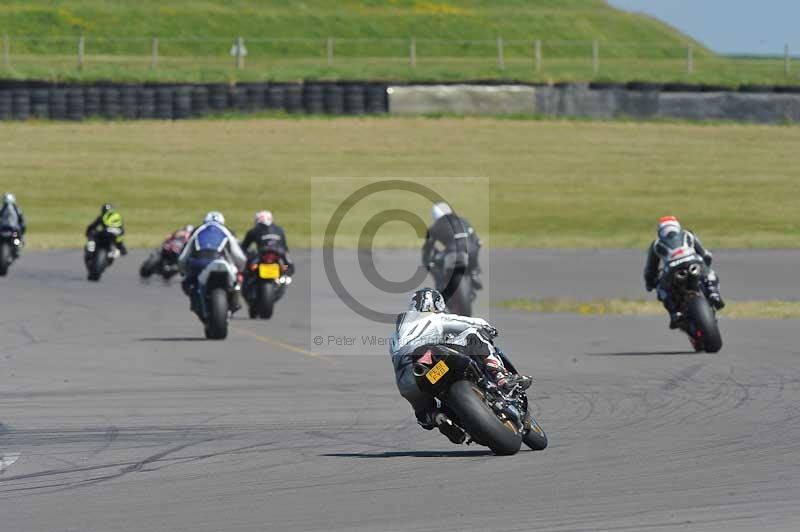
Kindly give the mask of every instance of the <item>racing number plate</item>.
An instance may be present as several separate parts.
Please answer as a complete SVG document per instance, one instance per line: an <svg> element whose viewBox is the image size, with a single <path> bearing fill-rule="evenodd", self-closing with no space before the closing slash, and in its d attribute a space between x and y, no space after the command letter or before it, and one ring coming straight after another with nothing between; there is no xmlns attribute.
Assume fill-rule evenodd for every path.
<svg viewBox="0 0 800 532"><path fill-rule="evenodd" d="M270 263L272 264L259 264L259 278L264 279L278 279L280 276L280 264Z"/></svg>
<svg viewBox="0 0 800 532"><path fill-rule="evenodd" d="M440 380L449 370L449 368L442 359L430 369L426 375L427 380L432 384L434 384Z"/></svg>

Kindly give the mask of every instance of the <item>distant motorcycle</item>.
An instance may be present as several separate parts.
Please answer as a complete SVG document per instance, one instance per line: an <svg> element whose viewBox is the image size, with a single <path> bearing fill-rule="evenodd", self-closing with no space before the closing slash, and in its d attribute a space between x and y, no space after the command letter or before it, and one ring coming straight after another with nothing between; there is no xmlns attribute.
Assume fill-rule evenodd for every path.
<svg viewBox="0 0 800 532"><path fill-rule="evenodd" d="M120 228L109 227L102 231L93 231L89 236L85 245L84 260L87 270L89 281L99 281L104 271L113 264L114 260L120 256L120 252L116 245L116 240L121 232Z"/></svg>
<svg viewBox="0 0 800 532"><path fill-rule="evenodd" d="M523 443L533 450L544 450L547 446L547 437L530 412L526 391L517 386L511 391L503 391L486 376L481 357L470 357L448 346L422 346L413 355L414 362L413 371L418 385L421 390L438 398L444 411L454 423L463 429L469 437L466 443L474 442L488 447L497 455L511 455L517 453ZM516 372L510 361L500 354L508 371Z"/></svg>
<svg viewBox="0 0 800 532"><path fill-rule="evenodd" d="M251 257L248 261L242 289L245 300L248 306L248 312L251 319L258 317L268 319L272 317L275 303L285 295L286 287L292 282L292 278L287 274L288 266L284 253L277 250L268 249Z"/></svg>
<svg viewBox="0 0 800 532"><path fill-rule="evenodd" d="M225 260L220 258L209 263L199 274L194 288L190 295L192 302L192 309L205 326L205 335L207 339L226 339L228 331L228 323L232 313L231 309L236 307L236 299L239 295L236 289L237 273L234 267Z"/></svg>
<svg viewBox="0 0 800 532"><path fill-rule="evenodd" d="M707 299L701 281L704 277L706 266L701 257L691 252L668 263L662 275L669 276L671 294L677 308L685 317L678 327L687 334L693 347L697 352L704 351L708 353L718 352L722 346L722 340L714 308Z"/></svg>
<svg viewBox="0 0 800 532"><path fill-rule="evenodd" d="M11 264L17 259L22 248L22 240L18 229L13 227L4 225L0 229L0 276L5 276Z"/></svg>
<svg viewBox="0 0 800 532"><path fill-rule="evenodd" d="M160 275L164 280L168 280L179 272L178 259L185 243L185 239L170 238L163 243L158 249L154 250L142 264L140 268L140 276L144 279L148 278L152 275Z"/></svg>
<svg viewBox="0 0 800 532"><path fill-rule="evenodd" d="M468 270L469 257L467 252L453 251L448 250L437 253L434 259L431 269L436 288L443 296L450 312L465 316L472 316L472 304L476 297L476 291Z"/></svg>

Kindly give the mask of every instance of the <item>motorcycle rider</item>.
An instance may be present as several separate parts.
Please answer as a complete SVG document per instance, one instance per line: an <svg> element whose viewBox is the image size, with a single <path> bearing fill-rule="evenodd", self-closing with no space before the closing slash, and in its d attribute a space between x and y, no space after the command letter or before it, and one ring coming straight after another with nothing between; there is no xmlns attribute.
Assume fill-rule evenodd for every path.
<svg viewBox="0 0 800 532"><path fill-rule="evenodd" d="M439 410L435 398L419 389L413 371L413 353L423 346L448 345L468 355L483 357L486 374L502 389L508 390L519 384L525 390L532 384L532 377L513 374L506 370L502 360L503 355L493 342L499 332L483 319L445 313L445 299L436 289L424 288L415 292L411 298L407 311L398 315L395 330L390 343L390 351L395 372L396 382L401 395L411 404L418 422L423 429L432 430L435 426L454 443L462 443L465 438L464 432L444 413Z"/></svg>
<svg viewBox="0 0 800 532"><path fill-rule="evenodd" d="M254 244L258 253L260 253L268 249L274 249L283 254L288 267L287 272L290 276L294 274L295 268L294 264L290 255L286 238L285 233L282 227L274 223L271 211L265 210L255 213L254 226L246 234L241 246L246 253L250 253L250 249Z"/></svg>
<svg viewBox="0 0 800 532"><path fill-rule="evenodd" d="M85 234L86 238L91 238L92 234L107 232L115 236L115 244L122 255L127 255L127 250L123 240L123 236L125 232L121 215L114 207L111 203L106 203L101 206L101 213L93 222L88 225Z"/></svg>
<svg viewBox="0 0 800 532"><path fill-rule="evenodd" d="M674 305L669 285L671 281L668 276L663 275L662 266L668 264L671 258L670 254L685 246L691 248L704 262L706 266L705 274L701 279L701 286L709 302L718 310L724 308L725 304L719 290L719 279L715 271L711 269L712 255L702 244L698 238L691 232L682 228L676 217L672 216L664 216L658 220L657 229L657 237L649 247L644 272L645 286L648 292L656 289L658 298L670 315L670 329L675 329L679 326L683 316Z"/></svg>
<svg viewBox="0 0 800 532"><path fill-rule="evenodd" d="M466 219L455 214L450 206L444 202L440 202L433 205L432 214L433 223L427 231L425 242L422 249L422 263L429 272L435 265L435 260L437 252L436 246L437 242L447 251L467 251L469 263L467 267L475 289L479 290L484 287L479 276L481 271L478 260L478 256L481 243L479 238L473 227Z"/></svg>
<svg viewBox="0 0 800 532"><path fill-rule="evenodd" d="M15 195L6 191L3 195L3 202L0 208L0 226L7 227L18 231L20 236L20 240L23 241L23 237L26 230L25 218L21 208L17 205Z"/></svg>
<svg viewBox="0 0 800 532"><path fill-rule="evenodd" d="M210 211L204 216L203 224L193 231L185 245L178 259L179 268L184 276L182 287L186 295L190 296L193 311L195 302L191 295L196 285L198 276L208 264L217 259L221 258L234 265L237 271L242 271L246 264L246 258L234 235L225 225L225 219L222 213L215 211ZM238 297L233 297L232 302L232 311L239 309ZM235 290L240 290L238 281L235 286Z"/></svg>

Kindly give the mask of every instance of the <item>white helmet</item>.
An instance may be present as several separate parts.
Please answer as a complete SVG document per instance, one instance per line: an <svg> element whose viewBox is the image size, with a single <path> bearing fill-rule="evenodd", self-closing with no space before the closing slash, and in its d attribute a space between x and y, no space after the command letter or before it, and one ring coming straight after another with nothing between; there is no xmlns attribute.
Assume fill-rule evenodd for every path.
<svg viewBox="0 0 800 532"><path fill-rule="evenodd" d="M6 204L15 204L16 200L14 194L10 193L11 192L7 192L3 194L3 203Z"/></svg>
<svg viewBox="0 0 800 532"><path fill-rule="evenodd" d="M204 223L208 223L213 222L224 225L225 223L225 219L224 215L220 212L216 211L210 211L205 215L204 219Z"/></svg>
<svg viewBox="0 0 800 532"><path fill-rule="evenodd" d="M672 216L665 216L658 219L657 231L659 238L663 239L668 237L672 233L679 233L682 229L680 224L676 217Z"/></svg>
<svg viewBox="0 0 800 532"><path fill-rule="evenodd" d="M446 215L452 214L453 212L450 206L445 202L440 202L434 204L432 208L432 217L434 222L440 218Z"/></svg>
<svg viewBox="0 0 800 532"><path fill-rule="evenodd" d="M263 210L257 212L255 216L255 224L260 224L268 226L272 225L273 221L273 216L271 212L267 210Z"/></svg>
<svg viewBox="0 0 800 532"><path fill-rule="evenodd" d="M409 310L415 310L419 312L444 312L446 308L446 305L443 297L440 292L432 288L424 288L419 290L418 290L413 294L409 303Z"/></svg>

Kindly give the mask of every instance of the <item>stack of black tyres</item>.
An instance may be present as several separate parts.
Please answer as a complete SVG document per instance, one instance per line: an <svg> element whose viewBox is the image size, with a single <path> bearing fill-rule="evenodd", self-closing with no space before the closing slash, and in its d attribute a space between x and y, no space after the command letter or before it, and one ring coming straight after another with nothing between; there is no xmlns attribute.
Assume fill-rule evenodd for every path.
<svg viewBox="0 0 800 532"><path fill-rule="evenodd" d="M10 120L12 117L12 94L10 90L4 89L0 89L0 120Z"/></svg>
<svg viewBox="0 0 800 532"><path fill-rule="evenodd" d="M304 112L303 101L303 84L286 84L284 96L285 97L284 106L287 112L292 113L300 113Z"/></svg>
<svg viewBox="0 0 800 532"><path fill-rule="evenodd" d="M47 88L36 87L31 90L31 115L36 118L43 119L48 118L50 114L49 109L49 92Z"/></svg>
<svg viewBox="0 0 800 532"><path fill-rule="evenodd" d="M137 92L137 116L141 119L150 119L155 118L156 105L155 88L145 86L140 88Z"/></svg>
<svg viewBox="0 0 800 532"><path fill-rule="evenodd" d="M266 108L274 110L285 110L285 86L281 84L269 84L266 90Z"/></svg>
<svg viewBox="0 0 800 532"><path fill-rule="evenodd" d="M67 118L70 120L79 121L84 119L85 115L85 108L84 91L80 88L71 88L67 90Z"/></svg>
<svg viewBox="0 0 800 532"><path fill-rule="evenodd" d="M67 107L67 89L55 87L48 90L48 98L49 118L56 120L65 120L68 118Z"/></svg>
<svg viewBox="0 0 800 532"><path fill-rule="evenodd" d="M261 83L257 83L253 84L250 84L245 87L247 96L247 109L251 111L260 111L266 107L266 85Z"/></svg>
<svg viewBox="0 0 800 532"><path fill-rule="evenodd" d="M345 94L345 113L352 115L362 115L365 113L366 103L364 85L360 83L351 83L344 86Z"/></svg>
<svg viewBox="0 0 800 532"><path fill-rule="evenodd" d="M113 86L103 87L101 91L101 115L108 119L116 119L120 117L121 112L119 88Z"/></svg>
<svg viewBox="0 0 800 532"><path fill-rule="evenodd" d="M97 87L86 87L83 94L84 102L83 106L84 110L83 112L85 117L90 117L99 116L101 112L101 89Z"/></svg>
<svg viewBox="0 0 800 532"><path fill-rule="evenodd" d="M173 119L173 89L168 86L159 86L156 90L156 94L155 117L159 119Z"/></svg>
<svg viewBox="0 0 800 532"><path fill-rule="evenodd" d="M120 86L120 111L123 118L127 120L136 119L138 116L137 95L138 89L136 86L128 85Z"/></svg>
<svg viewBox="0 0 800 532"><path fill-rule="evenodd" d="M207 115L209 110L209 89L205 86L193 86L191 95L192 113L192 117L202 117Z"/></svg>
<svg viewBox="0 0 800 532"><path fill-rule="evenodd" d="M229 109L232 111L243 111L247 110L247 92L245 87L238 85L233 85L229 87Z"/></svg>
<svg viewBox="0 0 800 532"><path fill-rule="evenodd" d="M12 112L14 120L27 120L30 116L30 91L26 88L17 88L12 91Z"/></svg>
<svg viewBox="0 0 800 532"><path fill-rule="evenodd" d="M324 100L324 112L328 114L340 115L344 113L345 107L344 90L342 86L335 84L330 84L325 87Z"/></svg>
<svg viewBox="0 0 800 532"><path fill-rule="evenodd" d="M387 86L383 84L371 84L366 87L366 112L370 114L384 114L388 112L388 103Z"/></svg>
<svg viewBox="0 0 800 532"><path fill-rule="evenodd" d="M220 113L225 112L228 108L228 86L224 84L213 84L209 86L209 106L213 112Z"/></svg>
<svg viewBox="0 0 800 532"><path fill-rule="evenodd" d="M192 113L192 92L190 86L178 86L173 88L173 115L175 119L186 119L191 117Z"/></svg>
<svg viewBox="0 0 800 532"><path fill-rule="evenodd" d="M305 83L303 86L303 106L306 113L311 114L322 114L325 109L323 103L323 96L326 89L330 87L328 84L328 86L316 83Z"/></svg>

